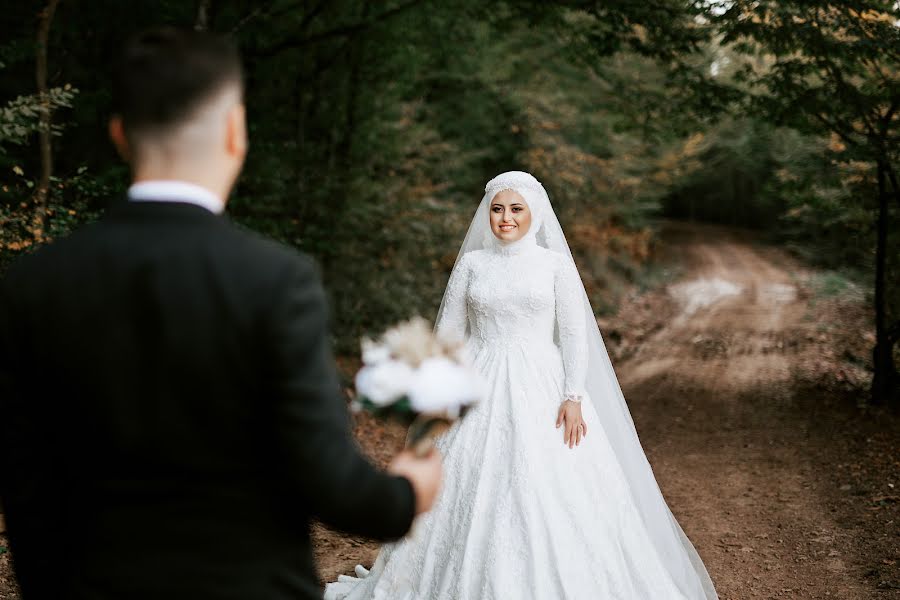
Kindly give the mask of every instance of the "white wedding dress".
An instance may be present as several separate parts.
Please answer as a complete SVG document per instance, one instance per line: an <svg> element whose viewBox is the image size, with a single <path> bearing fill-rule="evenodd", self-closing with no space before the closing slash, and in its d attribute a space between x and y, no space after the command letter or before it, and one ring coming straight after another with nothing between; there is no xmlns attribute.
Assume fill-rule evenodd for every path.
<svg viewBox="0 0 900 600"><path fill-rule="evenodd" d="M326 588L326 600L557 600L707 600L717 597L695 553L673 570L670 547L659 544L638 507L630 485L586 389L589 352L583 286L571 258L539 245L535 232L510 245L483 240L481 249L463 252L450 278L437 327L439 334L464 336L470 357L488 385L485 398L437 442L446 468L443 486L433 510L418 518L408 538L384 546L370 572L357 567L358 578L343 576ZM563 398L584 399L582 409L589 430L579 446L569 449L555 423ZM519 187L534 213L538 202Z"/></svg>

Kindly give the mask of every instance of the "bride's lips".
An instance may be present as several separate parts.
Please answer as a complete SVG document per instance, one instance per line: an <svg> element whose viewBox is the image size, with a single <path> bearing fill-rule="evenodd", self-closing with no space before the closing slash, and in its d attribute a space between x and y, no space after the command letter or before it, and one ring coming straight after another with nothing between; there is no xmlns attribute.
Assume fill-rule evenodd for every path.
<svg viewBox="0 0 900 600"><path fill-rule="evenodd" d="M509 231L517 227L515 226L517 225L500 225L499 228L503 231Z"/></svg>

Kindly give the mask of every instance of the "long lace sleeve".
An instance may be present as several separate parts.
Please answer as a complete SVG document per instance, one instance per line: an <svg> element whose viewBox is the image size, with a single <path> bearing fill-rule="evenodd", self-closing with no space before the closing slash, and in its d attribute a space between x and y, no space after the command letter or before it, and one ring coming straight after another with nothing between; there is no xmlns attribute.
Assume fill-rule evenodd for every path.
<svg viewBox="0 0 900 600"><path fill-rule="evenodd" d="M462 256L451 274L445 293L443 309L436 324L435 332L440 336L463 341L466 335L468 322L468 312L466 294L470 278L471 268L471 252Z"/></svg>
<svg viewBox="0 0 900 600"><path fill-rule="evenodd" d="M579 275L573 264L567 261L558 267L555 278L556 315L559 334L559 342L565 370L565 380L564 399L579 402L585 397L585 382L588 359L587 332L585 320L586 314L583 301Z"/></svg>

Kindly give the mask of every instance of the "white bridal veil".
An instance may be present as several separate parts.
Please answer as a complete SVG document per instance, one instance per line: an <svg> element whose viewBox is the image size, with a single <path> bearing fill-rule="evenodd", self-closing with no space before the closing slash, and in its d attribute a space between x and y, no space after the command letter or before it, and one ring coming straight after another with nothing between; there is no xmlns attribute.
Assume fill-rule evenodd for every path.
<svg viewBox="0 0 900 600"><path fill-rule="evenodd" d="M589 423L594 432L599 425L608 439L627 481L630 493L661 561L684 596L691 600L715 600L717 596L712 582L698 554L673 515L663 497L639 440L582 282L581 291L587 326L588 366L585 384L586 396L584 400L595 408L599 423ZM489 208L494 195L503 190L514 190L524 197L532 213L532 224L527 236L534 236L539 245L564 255L574 264L574 260L548 196L540 182L527 172L511 171L498 175L488 183L457 257L455 270L464 254L498 243L489 226ZM446 293L439 310L436 322L440 323L446 300Z"/></svg>

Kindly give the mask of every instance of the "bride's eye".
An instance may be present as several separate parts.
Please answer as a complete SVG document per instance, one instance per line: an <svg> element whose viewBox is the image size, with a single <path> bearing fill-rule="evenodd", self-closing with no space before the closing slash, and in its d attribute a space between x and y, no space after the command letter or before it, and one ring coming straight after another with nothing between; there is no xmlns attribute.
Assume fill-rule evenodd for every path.
<svg viewBox="0 0 900 600"><path fill-rule="evenodd" d="M494 205L492 208L492 211L496 213L502 211L502 207L498 205Z"/></svg>

